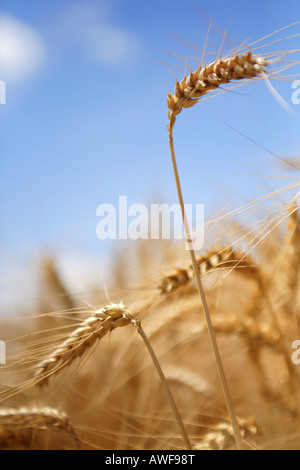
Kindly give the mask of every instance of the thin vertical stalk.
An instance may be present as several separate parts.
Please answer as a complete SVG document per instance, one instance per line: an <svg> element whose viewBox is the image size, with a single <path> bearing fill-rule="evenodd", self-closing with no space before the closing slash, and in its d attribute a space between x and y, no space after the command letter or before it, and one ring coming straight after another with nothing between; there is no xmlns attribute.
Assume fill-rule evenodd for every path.
<svg viewBox="0 0 300 470"><path fill-rule="evenodd" d="M230 419L234 433L237 449L241 450L245 449L245 444L243 441L234 409L232 400L223 365L210 315L205 293L203 287L196 259L195 252L193 248L188 222L186 216L182 192L175 154L173 139L173 127L174 123L170 119L170 124L168 128L169 132L169 144L177 190L184 226L185 234L188 245L196 281L202 304L211 344L216 362L217 369Z"/></svg>
<svg viewBox="0 0 300 470"><path fill-rule="evenodd" d="M136 328L139 334L142 338L147 348L161 381L163 387L173 412L179 428L187 449L192 451L192 446L191 444L181 417L174 399L160 365L158 360L145 332L144 331L139 320L135 319L132 323Z"/></svg>

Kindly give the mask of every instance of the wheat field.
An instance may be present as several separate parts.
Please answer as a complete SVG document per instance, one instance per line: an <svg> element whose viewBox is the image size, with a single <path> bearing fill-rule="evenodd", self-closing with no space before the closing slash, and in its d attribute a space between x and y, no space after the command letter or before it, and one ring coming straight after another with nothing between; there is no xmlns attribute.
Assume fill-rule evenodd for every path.
<svg viewBox="0 0 300 470"><path fill-rule="evenodd" d="M219 378L205 315L207 309L222 361L240 438L248 450L300 449L300 366L293 363L293 342L300 339L300 238L299 181L230 210L221 208L205 224L205 247L200 253L189 253L183 246L162 240L136 242L133 251L122 250L113 259L115 270L113 287L106 292L93 291L85 305L67 290L53 259L45 259L40 270L44 285L37 311L25 311L17 318L1 320L1 338L7 345L7 364L1 367L0 394L0 449L145 450L153 449L234 450L238 447L234 427ZM299 62L288 59L295 51L267 52L273 38L267 36L261 41L245 46L208 64L200 58L200 66L176 80L174 94L168 92L170 154L175 157L173 139L180 140L175 124L194 104L201 108L202 99L215 98L227 87L232 90L248 82L273 79L289 82L294 78L286 71ZM204 289L207 306L203 307L199 295L199 278ZM134 272L127 267L136 264Z"/></svg>

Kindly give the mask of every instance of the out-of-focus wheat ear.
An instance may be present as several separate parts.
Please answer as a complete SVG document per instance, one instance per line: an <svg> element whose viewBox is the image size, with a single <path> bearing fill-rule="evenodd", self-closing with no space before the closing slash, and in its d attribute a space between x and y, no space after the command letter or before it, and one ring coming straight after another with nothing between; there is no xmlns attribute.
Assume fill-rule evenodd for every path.
<svg viewBox="0 0 300 470"><path fill-rule="evenodd" d="M249 355L253 358L253 363L257 363L258 354L260 353L261 349L265 347L274 351L285 358L287 368L291 376L293 376L293 366L289 355L287 358L286 348L282 341L281 333L272 325L266 322L257 322L254 318L248 317L243 320L240 319L235 316L224 315L219 315L214 318L214 327L216 332L221 333L238 335L245 341L248 346Z"/></svg>
<svg viewBox="0 0 300 470"><path fill-rule="evenodd" d="M270 340L272 336L277 339L277 348L284 357L290 378L290 384L293 392L297 392L298 387L295 375L295 369L290 357L290 349L285 340L277 313L273 306L269 290L268 280L264 274L262 269L250 258L245 258L246 269L241 271L245 276L256 280L258 284L259 289L256 295L253 299L253 303L250 310L252 313L251 318L244 322L244 326L242 329L246 334L251 333L248 337L265 337L266 341ZM264 324L264 327L258 327L254 320L259 320L257 313L255 311L259 312L261 303L265 303L270 316L270 324ZM252 348L251 351L253 362L255 363L256 350Z"/></svg>
<svg viewBox="0 0 300 470"><path fill-rule="evenodd" d="M235 443L233 430L231 424L224 422L222 422L212 427L201 439L201 442L197 443L194 448L196 450L203 450L207 451L220 450L234 450ZM249 447L249 450L256 450L256 446L251 443L259 431L257 426L254 420L246 420L241 418L237 418L241 432L242 438L245 440Z"/></svg>
<svg viewBox="0 0 300 470"><path fill-rule="evenodd" d="M232 335L237 335L244 341L247 346L247 352L251 362L265 380L261 380L261 387L264 395L281 401L288 409L294 413L300 414L300 408L294 399L289 404L285 403L285 394L277 394L276 397L267 385L266 375L260 361L262 350L266 348L277 353L278 355L283 357L285 361L288 374L288 379L286 386L292 396L297 396L299 385L290 356L282 337L281 332L272 325L266 322L257 322L255 318L247 317L243 320L233 315L219 315L214 317L214 328L217 333Z"/></svg>
<svg viewBox="0 0 300 470"><path fill-rule="evenodd" d="M230 247L225 248L218 248L209 251L204 255L196 259L199 271L201 276L209 273L215 270L220 269L233 270L245 277L255 279L260 285L262 281L262 277L260 271L250 256L241 251L237 251ZM171 274L164 276L159 286L159 288L162 294L168 294L176 290L180 287L187 285L191 280L196 279L192 264L187 267L177 267Z"/></svg>
<svg viewBox="0 0 300 470"><path fill-rule="evenodd" d="M216 333L231 334L238 335L246 342L249 347L249 351L256 351L262 347L265 347L274 351L279 354L283 353L280 342L280 334L270 325L266 323L262 324L259 324L251 318L246 318L244 321L234 315L214 315L214 326Z"/></svg>
<svg viewBox="0 0 300 470"><path fill-rule="evenodd" d="M176 290L180 287L181 287L185 286L189 284L191 280L188 269L184 268L178 268L180 267L176 268L175 268L172 274L164 276L159 285L158 288L162 294L168 294Z"/></svg>
<svg viewBox="0 0 300 470"><path fill-rule="evenodd" d="M51 376L53 376L66 367L71 365L76 359L82 357L97 341L102 339L106 334L117 328L126 326L130 324L133 318L132 314L122 303L109 305L95 312L75 329L63 343L47 358L38 364L35 376L38 386L42 386L46 384Z"/></svg>
<svg viewBox="0 0 300 470"><path fill-rule="evenodd" d="M73 427L66 414L55 409L49 408L22 408L20 409L6 409L0 410L0 437L5 438L8 440L22 439L22 431L30 429L33 430L55 430L67 433L70 437L76 441L77 448L79 448L79 439Z"/></svg>
<svg viewBox="0 0 300 470"><path fill-rule="evenodd" d="M46 297L54 298L57 302L58 299L62 306L67 310L73 310L76 306L68 290L62 280L56 267L53 259L49 257L43 257L42 261L41 266L43 281L43 287L46 291Z"/></svg>
<svg viewBox="0 0 300 470"><path fill-rule="evenodd" d="M186 389L187 387L196 394L200 394L206 398L210 398L215 395L216 391L212 385L207 382L204 378L199 376L199 374L192 371L186 368L181 367L177 365L178 366L169 366L165 368L164 373L166 378L169 383L179 384Z"/></svg>

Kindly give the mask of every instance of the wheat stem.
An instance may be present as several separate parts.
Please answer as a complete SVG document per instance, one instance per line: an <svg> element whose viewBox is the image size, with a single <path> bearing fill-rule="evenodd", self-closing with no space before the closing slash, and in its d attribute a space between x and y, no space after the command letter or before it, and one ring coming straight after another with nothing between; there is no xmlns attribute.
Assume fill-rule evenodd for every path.
<svg viewBox="0 0 300 470"><path fill-rule="evenodd" d="M210 315L207 302L200 275L194 249L193 249L188 222L186 217L184 204L180 180L175 154L173 138L173 129L175 121L171 121L168 127L169 135L169 144L177 190L184 226L185 234L189 248L192 264L198 289L202 304L211 344L213 351L220 380L227 408L233 429L237 448L239 450L244 449L244 445L233 404L223 365Z"/></svg>
<svg viewBox="0 0 300 470"><path fill-rule="evenodd" d="M138 318L132 322L136 328L139 334L143 340L147 348L152 360L158 374L167 397L170 404L179 428L187 449L192 451L192 447L183 422L176 404L165 377L158 360L145 332L142 327Z"/></svg>

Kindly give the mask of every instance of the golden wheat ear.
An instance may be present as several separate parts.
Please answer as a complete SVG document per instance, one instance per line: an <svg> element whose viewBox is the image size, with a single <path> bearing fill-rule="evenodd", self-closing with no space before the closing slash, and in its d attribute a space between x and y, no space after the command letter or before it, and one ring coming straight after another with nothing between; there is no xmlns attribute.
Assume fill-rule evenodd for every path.
<svg viewBox="0 0 300 470"><path fill-rule="evenodd" d="M56 374L66 367L71 365L76 359L81 357L99 340L100 340L108 333L119 327L123 327L130 324L134 318L130 311L121 303L117 304L112 304L99 310L94 313L75 329L61 345L58 349L53 352L47 359L38 364L38 369L35 375L37 381L37 385L41 387L47 383L50 377Z"/></svg>
<svg viewBox="0 0 300 470"><path fill-rule="evenodd" d="M38 365L38 370L35 376L37 380L37 385L41 387L47 383L50 377L54 375L64 368L70 365L77 358L79 358L93 346L97 340L101 339L109 332L119 327L122 327L130 324L134 326L146 345L151 358L156 369L174 414L187 449L193 449L173 397L157 358L146 334L142 327L140 319L136 318L122 303L110 305L97 311L80 325L59 348L47 359Z"/></svg>
<svg viewBox="0 0 300 470"><path fill-rule="evenodd" d="M174 94L168 93L167 102L169 110L170 128L174 125L176 117L184 108L190 108L199 102L199 100L209 92L218 88L223 85L236 80L256 78L266 72L266 68L269 63L267 59L259 56L254 56L251 51L244 54L234 56L224 60L219 59L204 67L200 66L195 72L191 72L189 76L185 76L181 82L176 82Z"/></svg>

